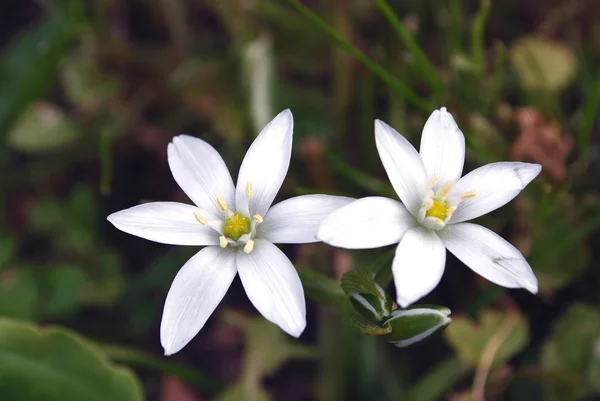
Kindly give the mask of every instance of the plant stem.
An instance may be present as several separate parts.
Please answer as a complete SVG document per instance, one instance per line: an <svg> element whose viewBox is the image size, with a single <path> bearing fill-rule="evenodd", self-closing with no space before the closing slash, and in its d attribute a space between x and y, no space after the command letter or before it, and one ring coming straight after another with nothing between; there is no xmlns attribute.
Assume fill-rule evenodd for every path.
<svg viewBox="0 0 600 401"><path fill-rule="evenodd" d="M297 0L286 0L311 22L322 30L340 46L359 61L374 74L400 94L409 102L430 114L435 108L427 101L416 94L407 86L382 67L343 38L325 21Z"/></svg>
<svg viewBox="0 0 600 401"><path fill-rule="evenodd" d="M414 58L414 66L416 71L422 75L424 79L428 82L432 90L438 92L443 91L445 87L439 75L428 58L417 43L406 29L394 11L390 6L386 0L376 0L375 2L384 16L396 32L398 36L411 53Z"/></svg>

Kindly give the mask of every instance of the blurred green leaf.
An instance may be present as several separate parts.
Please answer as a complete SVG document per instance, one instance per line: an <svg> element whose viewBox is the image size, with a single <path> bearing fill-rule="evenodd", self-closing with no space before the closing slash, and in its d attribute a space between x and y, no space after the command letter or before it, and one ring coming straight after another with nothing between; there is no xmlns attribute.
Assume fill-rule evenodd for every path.
<svg viewBox="0 0 600 401"><path fill-rule="evenodd" d="M334 280L318 272L304 268L299 268L298 271L304 290L307 296L319 302L332 306L337 306L344 302L346 297L339 284Z"/></svg>
<svg viewBox="0 0 600 401"><path fill-rule="evenodd" d="M475 365L480 361L483 352L487 344L499 331L508 315L501 312L490 310L484 310L480 315L478 322L475 322L465 317L458 317L454 318L452 324L445 330L445 336L448 341L459 357L470 364ZM526 346L529 340L529 329L526 321L521 315L517 322L499 348L494 357L492 365L497 365L502 363L514 356Z"/></svg>
<svg viewBox="0 0 600 401"><path fill-rule="evenodd" d="M75 312L79 306L82 285L86 279L84 271L77 266L63 265L59 265L41 269L38 275L38 280L40 283L40 309L44 316L51 317L64 316L69 315Z"/></svg>
<svg viewBox="0 0 600 401"><path fill-rule="evenodd" d="M63 60L61 64L61 77L65 92L69 100L77 109L89 114L96 112L114 98L118 90L120 82L117 78L102 71L99 66L98 61L86 54L80 53L74 53Z"/></svg>
<svg viewBox="0 0 600 401"><path fill-rule="evenodd" d="M106 249L101 251L96 264L87 269L86 279L82 286L81 293L82 301L88 304L106 308L114 305L121 297L125 289L125 280L122 269L123 265L120 255L114 251Z"/></svg>
<svg viewBox="0 0 600 401"><path fill-rule="evenodd" d="M110 364L104 355L98 349L81 337L63 328L53 327L41 330L30 324L8 319L0 319L0 393L4 399L12 401L95 401L138 401L143 399L141 387L133 374L127 370Z"/></svg>
<svg viewBox="0 0 600 401"><path fill-rule="evenodd" d="M258 379L271 374L283 364L289 360L296 359L311 359L316 357L315 350L298 342L293 340L278 327L262 318L251 319L246 331L247 346L244 375L247 377L253 377Z"/></svg>
<svg viewBox="0 0 600 401"><path fill-rule="evenodd" d="M576 382L558 381L548 381L544 383L546 390L546 400L577 400L593 392L600 395L599 386L600 377L593 375L597 372L600 356L599 348L600 340L600 311L597 306L575 304L570 306L564 314L557 319L553 325L552 335L545 343L542 349L541 364L544 371L572 375L578 379Z"/></svg>
<svg viewBox="0 0 600 401"><path fill-rule="evenodd" d="M268 393L259 385L245 385L241 383L238 383L231 386L217 397L214 401L269 401L272 399Z"/></svg>
<svg viewBox="0 0 600 401"><path fill-rule="evenodd" d="M0 274L0 316L5 316L29 320L33 319L37 316L38 294L35 274L33 270L29 268L14 268L10 267L3 270Z"/></svg>
<svg viewBox="0 0 600 401"><path fill-rule="evenodd" d="M0 272L4 269L13 258L15 254L17 241L13 238L2 234L0 234Z"/></svg>
<svg viewBox="0 0 600 401"><path fill-rule="evenodd" d="M565 88L573 79L577 66L575 55L571 49L563 43L533 35L520 38L509 47L509 58L520 82L524 89L530 91L557 92Z"/></svg>
<svg viewBox="0 0 600 401"><path fill-rule="evenodd" d="M7 132L22 110L45 93L52 86L56 78L58 65L68 48L69 44L76 34L77 26L83 19L82 2L73 0L63 2L50 13L42 23L23 34L7 49L4 56L0 61L0 76L3 77L0 87L0 135Z"/></svg>
<svg viewBox="0 0 600 401"><path fill-rule="evenodd" d="M385 322L390 325L392 329L391 333L385 336L386 341L391 343L398 347L406 347L423 340L437 332L441 331L449 325L451 321L447 308L439 309L422 308L415 306L414 308L406 310L394 310L391 317Z"/></svg>
<svg viewBox="0 0 600 401"><path fill-rule="evenodd" d="M407 394L404 399L412 401L434 401L442 399L443 396L460 381L464 379L471 371L470 366L459 358L454 357L441 361L430 370L417 382L413 385Z"/></svg>
<svg viewBox="0 0 600 401"><path fill-rule="evenodd" d="M9 133L8 140L9 145L14 149L26 153L37 154L50 152L62 149L70 145L80 138L82 132L79 126L72 120L59 108L51 103L43 102L39 102L29 106L20 116Z"/></svg>

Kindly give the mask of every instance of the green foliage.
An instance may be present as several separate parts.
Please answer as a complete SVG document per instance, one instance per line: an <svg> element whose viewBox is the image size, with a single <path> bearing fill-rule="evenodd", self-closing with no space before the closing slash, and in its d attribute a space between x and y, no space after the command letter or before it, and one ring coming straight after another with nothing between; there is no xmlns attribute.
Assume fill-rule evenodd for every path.
<svg viewBox="0 0 600 401"><path fill-rule="evenodd" d="M69 44L74 39L78 25L82 22L81 2L74 0L70 0L62 3L60 8L54 9L40 25L26 32L18 38L0 60L0 77L11 77L3 80L3 84L0 88L0 133L6 133L11 125L28 105L43 95L55 82L59 63L66 52Z"/></svg>
<svg viewBox="0 0 600 401"><path fill-rule="evenodd" d="M140 386L131 374L113 366L105 357L141 371L148 399L178 399L162 385L161 376L174 376L192 386L199 399L258 400L302 398L330 400L400 399L423 401L470 399L479 390L479 399L571 401L593 399L600 394L598 275L597 267L600 220L598 129L600 81L597 5L574 2L532 2L525 7L507 2L449 0L444 2L394 1L207 1L127 2L60 1L14 2L4 17L0 73L0 358L25 358L19 366L0 359L0 401L92 399L87 393L105 395L104 400L141 399ZM230 167L238 166L249 143L274 113L289 107L294 113L293 158L279 198L310 192L397 198L379 159L373 137L373 120L379 118L391 124L416 145L429 111L445 105L453 114L467 139L465 173L485 163L518 160L542 164L543 172L513 202L478 221L506 238L525 254L540 283L537 296L485 283L448 255L446 274L425 302L448 304L458 314L444 332L450 348L436 339L409 349L398 349L387 342L405 346L449 325L450 309L425 303L401 310L394 303L391 265L395 249L347 251L316 244L281 246L298 269L307 299L307 329L299 340L292 339L270 323L237 315L229 321L243 332L212 318L188 347L168 359L161 354L158 328L165 297L178 270L199 248L157 244L119 232L106 221L108 213L150 200L187 201L170 176L166 146L176 132L198 136L217 148ZM66 373L72 366L79 366L64 398L62 392L44 393L51 385L39 372ZM237 279L219 307L252 310ZM57 326L42 330L7 318L72 327L107 346L99 347ZM114 396L104 380L129 382ZM523 121L524 110L540 116L540 122ZM563 181L551 174L555 168L565 171Z"/></svg>
<svg viewBox="0 0 600 401"><path fill-rule="evenodd" d="M29 106L20 116L13 128L9 133L8 142L12 149L31 154L51 152L68 147L74 143L82 134L80 127L73 121L59 108L55 105L43 102L39 102Z"/></svg>
<svg viewBox="0 0 600 401"><path fill-rule="evenodd" d="M509 50L510 60L520 82L524 89L530 91L539 91L554 92L563 90L572 80L576 71L576 58L572 51L562 43L535 36L526 36L521 38L511 46Z"/></svg>
<svg viewBox="0 0 600 401"><path fill-rule="evenodd" d="M315 349L300 344L293 341L275 325L261 318L251 319L230 312L226 317L228 321L245 330L246 346L245 358L240 379L216 398L220 401L244 400L249 401L268 401L272 399L262 386L263 377L271 375L285 363L291 360L308 359L314 359L317 355Z"/></svg>
<svg viewBox="0 0 600 401"><path fill-rule="evenodd" d="M561 315L554 324L551 337L544 343L541 358L541 364L544 371L548 374L561 374L573 379L568 381L548 381L544 382L546 393L545 398L549 400L579 400L592 394L600 395L600 377L598 368L600 364L600 312L596 306L581 304L573 304Z"/></svg>
<svg viewBox="0 0 600 401"><path fill-rule="evenodd" d="M529 330L527 322L519 315L514 325L504 325L511 319L511 315L491 310L483 310L477 322L464 317L455 317L452 323L445 332L446 338L455 351L462 360L474 366L479 363L486 347L496 336L502 341L494 355L492 365L498 365L510 359L524 348L529 341Z"/></svg>
<svg viewBox="0 0 600 401"><path fill-rule="evenodd" d="M140 385L134 376L128 370L112 365L101 352L83 338L61 328L47 328L40 330L30 324L8 319L0 319L0 393L4 398L13 401L51 401L88 400L141 401L143 397Z"/></svg>

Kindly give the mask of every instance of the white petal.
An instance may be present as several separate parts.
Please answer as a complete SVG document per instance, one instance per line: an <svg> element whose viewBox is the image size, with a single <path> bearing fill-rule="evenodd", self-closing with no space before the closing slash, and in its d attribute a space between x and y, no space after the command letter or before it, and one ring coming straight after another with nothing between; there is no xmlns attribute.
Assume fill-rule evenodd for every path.
<svg viewBox="0 0 600 401"><path fill-rule="evenodd" d="M425 168L419 155L412 145L401 135L391 127L380 120L375 120L375 135L378 152L390 181L401 200L409 211L416 216L421 206L427 190L428 183Z"/></svg>
<svg viewBox="0 0 600 401"><path fill-rule="evenodd" d="M127 233L156 242L177 245L217 245L219 234L208 225L202 225L193 214L200 211L197 207L180 203L170 202L154 202L139 205L113 213L106 218L117 228Z"/></svg>
<svg viewBox="0 0 600 401"><path fill-rule="evenodd" d="M448 226L439 233L440 237L449 251L474 271L488 280L499 285L510 288L524 288L533 293L537 293L538 287L537 280L530 266L520 252L513 246L494 232L482 226L470 223L462 223Z"/></svg>
<svg viewBox="0 0 600 401"><path fill-rule="evenodd" d="M160 331L161 343L165 351L165 355L170 355L179 351L199 332L222 299L230 286L236 274L235 252L211 246L203 249L191 258L178 272L171 286L165 302Z"/></svg>
<svg viewBox="0 0 600 401"><path fill-rule="evenodd" d="M319 241L316 236L320 224L328 215L355 200L354 199L340 196L320 195L305 195L284 200L270 208L264 218L264 222L258 226L258 236L273 243L310 243Z"/></svg>
<svg viewBox="0 0 600 401"><path fill-rule="evenodd" d="M417 224L415 220L402 203L392 199L381 197L367 197L355 201L330 214L320 225L317 238L322 241L334 246L350 249L365 249L381 247L399 242L405 232Z"/></svg>
<svg viewBox="0 0 600 401"><path fill-rule="evenodd" d="M193 202L213 218L217 218L222 215L217 202L219 196L229 205L234 206L234 188L231 176L223 160L219 154L211 145L200 139L185 135L180 135L173 138L172 142L168 146L168 161L173 175L177 183Z"/></svg>
<svg viewBox="0 0 600 401"><path fill-rule="evenodd" d="M475 196L462 201L448 223L457 223L473 219L488 213L506 204L519 194L541 171L541 165L517 162L500 162L486 165L474 170L460 179L452 190L452 196L459 196L466 192L474 192Z"/></svg>
<svg viewBox="0 0 600 401"><path fill-rule="evenodd" d="M405 234L397 248L392 267L397 296L397 303L402 307L406 307L428 294L436 287L442 276L445 267L446 253L444 245L435 232L419 227L410 230Z"/></svg>
<svg viewBox="0 0 600 401"><path fill-rule="evenodd" d="M274 245L266 240L255 240L254 250L248 254L241 252L237 252L237 267L243 285L250 300L259 312L268 320L274 323L289 334L298 338L306 326L306 310L303 290L300 279L294 267L288 258Z"/></svg>
<svg viewBox="0 0 600 401"><path fill-rule="evenodd" d="M465 156L465 138L451 114L443 107L439 110L435 110L427 121L423 129L420 148L420 155L428 175L429 182L437 178L438 182L442 185L449 181L455 182L461 177Z"/></svg>
<svg viewBox="0 0 600 401"><path fill-rule="evenodd" d="M249 181L251 182L254 195L249 201L249 216L256 214L265 215L280 188L288 170L291 155L293 131L293 117L290 110L286 109L274 118L261 132L250 147L241 165L236 188L236 204L239 212L246 213L244 206L248 201L246 190Z"/></svg>

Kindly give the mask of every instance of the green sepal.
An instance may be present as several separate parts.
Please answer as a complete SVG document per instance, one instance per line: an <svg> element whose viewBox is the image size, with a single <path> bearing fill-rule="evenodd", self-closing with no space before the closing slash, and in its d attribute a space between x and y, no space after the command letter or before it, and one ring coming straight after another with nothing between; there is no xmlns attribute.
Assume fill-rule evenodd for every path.
<svg viewBox="0 0 600 401"><path fill-rule="evenodd" d="M441 331L450 324L451 320L448 316L450 312L448 308L438 307L433 308L431 305L415 305L410 309L402 310L398 309L393 311L391 316L385 323L391 326L392 332L386 335L385 339L398 347L407 347L428 337L437 332Z"/></svg>

